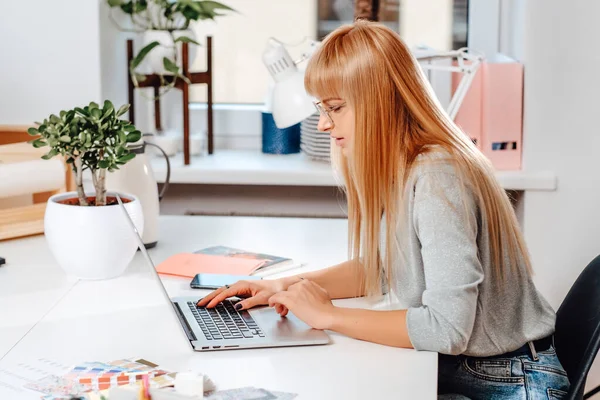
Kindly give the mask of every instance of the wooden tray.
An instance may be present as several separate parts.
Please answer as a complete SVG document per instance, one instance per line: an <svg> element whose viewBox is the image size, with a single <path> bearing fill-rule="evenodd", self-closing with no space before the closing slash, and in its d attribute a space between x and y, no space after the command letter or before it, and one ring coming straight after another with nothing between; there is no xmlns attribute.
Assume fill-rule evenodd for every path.
<svg viewBox="0 0 600 400"><path fill-rule="evenodd" d="M3 240L39 234L44 233L44 216L47 199L54 194L69 190L73 190L73 180L70 166L66 166L66 170L65 183L63 187L53 191L40 193L31 193L34 204L0 209L0 240ZM24 126L0 126L0 153L3 163L16 163L29 160L38 159L49 149L35 149L32 145L23 142L32 138L26 132L28 127Z"/></svg>

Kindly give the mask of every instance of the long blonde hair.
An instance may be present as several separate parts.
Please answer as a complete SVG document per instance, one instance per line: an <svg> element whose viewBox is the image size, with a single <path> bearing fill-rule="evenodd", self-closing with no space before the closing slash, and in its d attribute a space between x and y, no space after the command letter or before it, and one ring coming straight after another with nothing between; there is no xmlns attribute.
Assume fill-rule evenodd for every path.
<svg viewBox="0 0 600 400"><path fill-rule="evenodd" d="M527 273L531 272L530 262L522 235L509 198L496 179L494 169L489 161L454 123L440 105L415 58L396 33L382 24L358 20L354 24L342 26L328 35L308 64L305 76L306 91L317 98L342 98L354 109L355 121L354 145L350 156L344 156L332 145L332 158L336 167L342 174L348 205L349 237L349 257L359 260L365 274L364 293L379 293L383 277L391 283L395 251L402 251L394 247L397 222L403 209L402 194L417 156L435 144L450 154L456 171L475 196L479 210L487 221L494 275L504 283L507 271L519 271L519 263L525 263ZM380 254L380 236L385 232L385 254ZM386 230L382 232L381 220L384 213Z"/></svg>

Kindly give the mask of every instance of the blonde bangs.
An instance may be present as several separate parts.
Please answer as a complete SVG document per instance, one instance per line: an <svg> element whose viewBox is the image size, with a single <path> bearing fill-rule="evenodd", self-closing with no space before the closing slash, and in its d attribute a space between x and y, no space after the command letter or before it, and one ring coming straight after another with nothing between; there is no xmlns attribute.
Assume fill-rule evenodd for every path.
<svg viewBox="0 0 600 400"><path fill-rule="evenodd" d="M342 30L335 35L330 35L323 41L322 45L312 56L306 68L304 82L306 92L311 96L321 100L337 98L344 98L343 83L345 80L344 73L347 62L343 49L342 42L346 31Z"/></svg>

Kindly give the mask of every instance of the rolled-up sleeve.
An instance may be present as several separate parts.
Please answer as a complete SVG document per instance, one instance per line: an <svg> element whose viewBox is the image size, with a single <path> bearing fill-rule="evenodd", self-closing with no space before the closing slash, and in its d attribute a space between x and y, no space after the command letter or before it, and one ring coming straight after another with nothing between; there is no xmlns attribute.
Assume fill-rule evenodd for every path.
<svg viewBox="0 0 600 400"><path fill-rule="evenodd" d="M470 190L462 185L460 179L456 175L446 172L428 172L419 177L415 185L413 212L413 222L421 248L425 280L425 290L422 295L422 306L409 308L407 312L407 326L409 337L416 350L435 351L446 354L462 354L467 347L473 329L477 306L478 286L483 280L483 269L478 255L477 236L478 224L476 203Z"/></svg>

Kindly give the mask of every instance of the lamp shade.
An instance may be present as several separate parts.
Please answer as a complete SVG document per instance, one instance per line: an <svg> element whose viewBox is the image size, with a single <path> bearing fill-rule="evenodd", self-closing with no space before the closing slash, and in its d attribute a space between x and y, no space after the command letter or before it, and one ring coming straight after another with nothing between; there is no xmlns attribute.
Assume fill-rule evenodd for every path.
<svg viewBox="0 0 600 400"><path fill-rule="evenodd" d="M263 56L263 61L274 81L271 106L273 118L277 127L281 129L289 127L299 123L306 118L316 112L311 98L306 92L304 86L304 72L299 70L287 51L282 44L270 38Z"/></svg>
<svg viewBox="0 0 600 400"><path fill-rule="evenodd" d="M278 128L286 128L299 123L311 115L316 112L312 99L306 94L304 87L304 74L298 70L297 72L288 76L287 79L275 83L273 94L272 112L274 120Z"/></svg>

